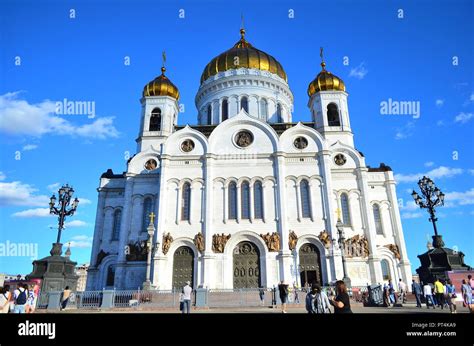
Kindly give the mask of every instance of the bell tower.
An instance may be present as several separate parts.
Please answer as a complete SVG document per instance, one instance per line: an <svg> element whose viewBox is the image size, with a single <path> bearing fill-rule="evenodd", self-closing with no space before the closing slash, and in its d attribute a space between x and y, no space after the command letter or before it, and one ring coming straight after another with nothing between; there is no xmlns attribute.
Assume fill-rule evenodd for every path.
<svg viewBox="0 0 474 346"><path fill-rule="evenodd" d="M322 70L308 86L308 96L310 97L308 104L312 115L312 119L315 124L315 128L326 138L330 140L339 141L347 145L354 146L352 130L351 131L347 101L348 95L343 80L326 70L326 65L323 55L323 47L320 51Z"/></svg>
<svg viewBox="0 0 474 346"><path fill-rule="evenodd" d="M159 145L173 132L176 124L179 110L178 106L179 94L179 90L165 75L166 70L165 66L166 56L163 51L163 63L161 69L161 75L157 77L152 81L145 85L141 102L142 107L140 131L137 139L138 151L144 150L151 145Z"/></svg>

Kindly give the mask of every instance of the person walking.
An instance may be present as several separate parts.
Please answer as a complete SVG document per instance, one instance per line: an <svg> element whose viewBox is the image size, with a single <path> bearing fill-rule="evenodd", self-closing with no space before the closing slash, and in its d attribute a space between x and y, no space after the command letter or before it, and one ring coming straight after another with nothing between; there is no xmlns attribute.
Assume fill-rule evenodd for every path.
<svg viewBox="0 0 474 346"><path fill-rule="evenodd" d="M265 298L265 290L262 285L261 287L260 285L259 289L259 293L260 303L261 306L264 306Z"/></svg>
<svg viewBox="0 0 474 346"><path fill-rule="evenodd" d="M399 299L401 303L406 303L406 297L407 285L403 282L401 278L399 280L398 286L399 292L400 294Z"/></svg>
<svg viewBox="0 0 474 346"><path fill-rule="evenodd" d="M288 287L289 285L287 284L282 280L278 286L281 303L282 309L282 313L287 313L286 308L286 307L288 300Z"/></svg>
<svg viewBox="0 0 474 346"><path fill-rule="evenodd" d="M299 296L298 293L298 289L295 283L293 284L294 296L294 300L295 304L300 304Z"/></svg>
<svg viewBox="0 0 474 346"><path fill-rule="evenodd" d="M350 305L350 300L349 296L347 292L347 288L343 280L338 280L336 283L336 296L332 298L333 299L329 302L334 306L334 313L352 313Z"/></svg>
<svg viewBox="0 0 474 346"><path fill-rule="evenodd" d="M26 284L22 284L20 283L17 288L14 292L14 301L15 305L14 309L14 313L25 313L25 310L28 297L28 287Z"/></svg>
<svg viewBox="0 0 474 346"><path fill-rule="evenodd" d="M434 287L434 291L438 305L442 309L444 309L444 286L440 281L438 278L435 280Z"/></svg>
<svg viewBox="0 0 474 346"><path fill-rule="evenodd" d="M389 279L388 284L388 288L390 301L395 307L396 301L395 294L395 290L392 283L391 279Z"/></svg>
<svg viewBox="0 0 474 346"><path fill-rule="evenodd" d="M387 283L384 283L383 290L383 306L389 308L390 308L390 300L388 287Z"/></svg>
<svg viewBox="0 0 474 346"><path fill-rule="evenodd" d="M422 307L421 301L422 289L419 283L418 283L414 280L412 280L412 291L415 296L416 300L417 307L420 308Z"/></svg>
<svg viewBox="0 0 474 346"><path fill-rule="evenodd" d="M183 307L182 314L184 314L184 313L188 314L190 313L191 305L191 298L193 290L191 286L189 285L191 284L190 281L187 281L185 286L184 286L182 290L183 296L183 301L184 305Z"/></svg>
<svg viewBox="0 0 474 346"><path fill-rule="evenodd" d="M71 295L71 291L69 287L70 286L66 286L62 293L61 302L60 311L64 310L67 306L69 299Z"/></svg>
<svg viewBox="0 0 474 346"><path fill-rule="evenodd" d="M28 292L29 292L27 302L25 308L25 312L28 313L34 313L36 304L35 287L33 284L31 287L30 285Z"/></svg>
<svg viewBox="0 0 474 346"><path fill-rule="evenodd" d="M314 284L312 287L309 291L308 291L306 296L305 303L306 311L310 314L314 314L316 313L315 309L315 305L314 303L316 295L316 288Z"/></svg>
<svg viewBox="0 0 474 346"><path fill-rule="evenodd" d="M473 312L472 305L473 304L472 289L469 283L464 279L462 281L461 289L463 300L463 306L468 307L468 308L471 313Z"/></svg>
<svg viewBox="0 0 474 346"><path fill-rule="evenodd" d="M9 313L10 311L10 304L12 295L10 291L10 287L9 285L5 285L2 289L0 299L0 309L0 313ZM2 302L3 300L3 303L1 303Z"/></svg>
<svg viewBox="0 0 474 346"><path fill-rule="evenodd" d="M315 313L320 314L331 313L330 307L330 303L329 299L327 295L321 288L321 286L316 284L315 286L315 290L314 307Z"/></svg>
<svg viewBox="0 0 474 346"><path fill-rule="evenodd" d="M455 287L452 283L450 279L448 279L445 287L446 289L446 294L445 298L449 305L450 311L452 313L457 313L456 300L457 296L455 292Z"/></svg>
<svg viewBox="0 0 474 346"><path fill-rule="evenodd" d="M433 302L432 290L431 286L427 283L425 283L425 284L423 287L423 291L425 298L427 309L429 309L429 306L430 302L433 306L433 309L437 308L435 306L434 300Z"/></svg>

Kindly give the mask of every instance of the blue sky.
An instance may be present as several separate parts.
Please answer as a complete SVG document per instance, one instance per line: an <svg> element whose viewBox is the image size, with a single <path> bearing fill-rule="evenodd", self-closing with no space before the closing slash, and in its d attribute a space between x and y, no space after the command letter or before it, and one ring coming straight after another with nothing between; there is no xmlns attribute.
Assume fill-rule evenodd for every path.
<svg viewBox="0 0 474 346"><path fill-rule="evenodd" d="M473 126L474 122L473 23L473 3L469 1L247 1L231 2L205 1L42 1L7 1L0 4L0 228L0 243L38 243L38 257L47 256L56 236L56 218L46 215L48 198L60 183L72 183L81 201L77 212L64 232L63 242L73 241L72 258L80 263L89 262L100 174L112 167L115 173L125 170L127 156L135 153L140 113L139 99L144 85L160 73L162 50L167 51L167 76L179 87L184 111L178 118L179 124L196 123L197 116L194 101L203 67L216 55L231 47L239 38L240 16L244 13L248 42L277 58L286 70L295 101L293 121L309 121L307 86L320 70L319 46L324 46L327 69L343 79L349 94L349 110L357 148L363 152L369 165L377 166L381 161L391 166L398 177L397 196L403 200L402 221L413 272L419 265L417 255L425 251L427 238L432 232L427 213L413 207L409 193L421 175L428 173L446 194L447 205L439 209L439 230L448 246L457 248L465 253L467 262L473 266L474 190ZM55 115L52 104L65 99L72 101L95 101L95 118L84 115ZM409 115L382 115L380 103L390 100L420 102L420 118ZM0 256L0 272L27 274L32 270L29 256Z"/></svg>

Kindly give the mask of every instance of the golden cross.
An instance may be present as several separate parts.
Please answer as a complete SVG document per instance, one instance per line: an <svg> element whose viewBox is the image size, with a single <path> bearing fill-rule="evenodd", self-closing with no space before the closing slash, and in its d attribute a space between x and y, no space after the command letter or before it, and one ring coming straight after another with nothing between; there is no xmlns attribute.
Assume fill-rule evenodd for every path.
<svg viewBox="0 0 474 346"><path fill-rule="evenodd" d="M341 212L340 208L337 208L336 212L338 217L338 221L342 220L341 219Z"/></svg>
<svg viewBox="0 0 474 346"><path fill-rule="evenodd" d="M323 52L323 47L320 47L320 51L321 63L322 69L325 70L325 66L326 66L324 59Z"/></svg>
<svg viewBox="0 0 474 346"><path fill-rule="evenodd" d="M154 222L155 215L152 211L149 215L150 220L150 224L153 224Z"/></svg>
<svg viewBox="0 0 474 346"><path fill-rule="evenodd" d="M166 53L164 50L162 53L162 66L165 67L166 59Z"/></svg>

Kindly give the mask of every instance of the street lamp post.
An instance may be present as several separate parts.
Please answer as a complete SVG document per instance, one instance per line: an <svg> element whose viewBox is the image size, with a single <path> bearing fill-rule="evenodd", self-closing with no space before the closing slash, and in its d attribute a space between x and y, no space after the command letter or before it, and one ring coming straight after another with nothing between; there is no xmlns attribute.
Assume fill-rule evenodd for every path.
<svg viewBox="0 0 474 346"><path fill-rule="evenodd" d="M149 290L152 288L151 279L151 264L152 254L154 247L152 243L153 242L153 238L155 231L154 222L155 214L152 212L149 214L150 222L147 228L148 236L147 243L146 241L147 251L147 259L146 278L145 282L143 284L143 289L145 290ZM159 245L157 242L157 246Z"/></svg>
<svg viewBox="0 0 474 346"><path fill-rule="evenodd" d="M347 275L346 260L345 255L345 236L343 226L343 224L340 218L340 211L338 208L338 220L336 224L336 228L338 232L338 242L339 248L341 251L342 260L343 268L343 277L342 281L345 283L347 288L350 289L351 287L351 281L349 277Z"/></svg>
<svg viewBox="0 0 474 346"><path fill-rule="evenodd" d="M296 249L293 249L292 251L294 262L294 266L293 264L294 269L295 281L294 280L296 288L298 287L298 274L297 257L297 253Z"/></svg>
<svg viewBox="0 0 474 346"><path fill-rule="evenodd" d="M57 206L55 206L57 200L54 194L51 196L49 205L50 209L50 214L58 215L58 230L57 241L53 245L53 247L51 251L51 255L61 255L62 253L61 235L64 228L64 224L67 216L72 216L75 212L79 203L77 197L71 202L72 197L74 193L74 189L67 184L58 189L58 196L59 200Z"/></svg>
<svg viewBox="0 0 474 346"><path fill-rule="evenodd" d="M435 207L444 205L444 199L445 195L434 183L429 177L423 176L423 178L418 181L418 185L420 189L421 193L423 197L419 196L417 192L413 190L412 194L411 194L416 204L422 209L427 209L430 216L429 221L432 222L434 231L433 242L433 248L439 248L444 247L444 243L440 234L439 236L436 223L438 220L436 217L436 211Z"/></svg>

